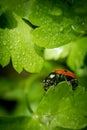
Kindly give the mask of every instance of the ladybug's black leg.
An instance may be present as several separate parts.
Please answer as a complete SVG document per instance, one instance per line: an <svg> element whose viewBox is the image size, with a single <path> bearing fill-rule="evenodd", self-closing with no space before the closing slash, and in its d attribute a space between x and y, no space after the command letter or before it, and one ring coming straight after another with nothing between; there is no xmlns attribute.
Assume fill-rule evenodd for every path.
<svg viewBox="0 0 87 130"><path fill-rule="evenodd" d="M68 85L69 87L70 85L70 83L67 77L68 76L64 76L64 81L66 81Z"/></svg>
<svg viewBox="0 0 87 130"><path fill-rule="evenodd" d="M72 90L75 90L78 85L78 83L77 79L71 79L70 82L72 85Z"/></svg>
<svg viewBox="0 0 87 130"><path fill-rule="evenodd" d="M66 76L65 78L64 74L61 74L60 77L61 81L67 81Z"/></svg>
<svg viewBox="0 0 87 130"><path fill-rule="evenodd" d="M54 83L54 85L55 87L58 83L56 80Z"/></svg>
<svg viewBox="0 0 87 130"><path fill-rule="evenodd" d="M59 82L63 81L62 80L61 74L56 74L54 83L55 87Z"/></svg>

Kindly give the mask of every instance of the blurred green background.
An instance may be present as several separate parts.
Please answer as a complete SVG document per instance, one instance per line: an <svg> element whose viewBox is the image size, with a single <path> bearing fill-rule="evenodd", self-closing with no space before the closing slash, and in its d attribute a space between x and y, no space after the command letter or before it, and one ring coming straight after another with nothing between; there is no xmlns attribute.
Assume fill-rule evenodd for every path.
<svg viewBox="0 0 87 130"><path fill-rule="evenodd" d="M75 129L86 130L87 128L87 94L87 1L85 0L46 0L48 1L40 0L4 0L0 0L0 130L29 130L27 129L36 130L71 130ZM59 88L55 89L51 88L46 94L43 87L44 86L43 81L47 75L56 69L66 69L72 71L76 75L79 84L74 96L72 96L71 92L66 84L60 84ZM65 106L65 110L62 110L62 107L56 108L60 110L55 115L55 106L54 103L57 102L57 98L59 99L56 105ZM63 112L64 120L59 119L56 115L61 114L61 111ZM59 89L61 85L64 89ZM72 103L75 98L76 103ZM64 96L64 102L61 100ZM70 113L68 114L68 108ZM50 104L52 105L50 109ZM58 92L58 96L56 93ZM53 99L55 96L55 100Z"/></svg>

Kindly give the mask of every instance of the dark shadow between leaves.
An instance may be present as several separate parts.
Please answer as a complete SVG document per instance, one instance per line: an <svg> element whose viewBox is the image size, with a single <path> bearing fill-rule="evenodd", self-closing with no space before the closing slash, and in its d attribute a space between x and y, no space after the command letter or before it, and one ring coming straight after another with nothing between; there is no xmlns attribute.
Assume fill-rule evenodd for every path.
<svg viewBox="0 0 87 130"><path fill-rule="evenodd" d="M1 13L0 20L0 28L4 29L7 28L9 29L16 28L17 24L17 22L12 13L7 11L8 12L6 12L2 14Z"/></svg>
<svg viewBox="0 0 87 130"><path fill-rule="evenodd" d="M87 52L84 58L84 63L87 67Z"/></svg>
<svg viewBox="0 0 87 130"><path fill-rule="evenodd" d="M0 99L0 107L3 107L7 112L8 113L10 114L14 112L12 111L14 111L16 106L17 106L17 102L14 100L8 100Z"/></svg>
<svg viewBox="0 0 87 130"><path fill-rule="evenodd" d="M24 18L22 18L23 21L28 24L31 28L35 29L39 27L40 26L37 26L33 24L28 20Z"/></svg>

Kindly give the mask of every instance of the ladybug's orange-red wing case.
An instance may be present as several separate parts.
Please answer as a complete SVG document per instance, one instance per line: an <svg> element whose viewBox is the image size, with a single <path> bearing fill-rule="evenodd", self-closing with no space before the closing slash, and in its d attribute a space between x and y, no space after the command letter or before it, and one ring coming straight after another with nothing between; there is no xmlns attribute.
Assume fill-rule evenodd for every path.
<svg viewBox="0 0 87 130"><path fill-rule="evenodd" d="M55 73L59 74L63 74L63 75L72 77L72 78L76 79L76 77L73 72L62 69L58 69L60 70L55 70Z"/></svg>

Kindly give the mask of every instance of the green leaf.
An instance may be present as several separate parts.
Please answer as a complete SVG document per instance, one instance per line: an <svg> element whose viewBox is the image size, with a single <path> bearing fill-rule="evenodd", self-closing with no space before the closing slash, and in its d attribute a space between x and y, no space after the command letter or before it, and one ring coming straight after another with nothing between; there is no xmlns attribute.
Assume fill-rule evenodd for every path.
<svg viewBox="0 0 87 130"><path fill-rule="evenodd" d="M63 18L64 16L68 18L70 17L71 19L75 17L72 16L79 16L76 14L79 14L80 16L80 14L84 16L82 17L86 16L87 11L86 4L87 6L87 1L85 0L76 1L78 0L71 1L67 0L68 1L60 0L45 0L47 1L41 0L43 1L37 0L32 0L32 2L30 4L29 18L32 23L39 26L43 25L45 22L45 24L49 22L50 21L57 22L57 21L61 15ZM80 22L79 20L78 22ZM86 8L83 8L84 7Z"/></svg>
<svg viewBox="0 0 87 130"><path fill-rule="evenodd" d="M45 24L38 28L33 31L33 38L36 44L42 47L49 48L58 47L68 43L72 41L73 40L75 40L77 36L73 33L73 31L69 22L71 22L67 19L65 17L63 21L63 19L61 19L61 23L58 24L58 22L49 22L46 24Z"/></svg>
<svg viewBox="0 0 87 130"><path fill-rule="evenodd" d="M16 130L14 129L19 130L28 130L28 126L30 118L31 117L26 117L20 116L22 117L0 117L0 130Z"/></svg>
<svg viewBox="0 0 87 130"><path fill-rule="evenodd" d="M56 88L51 87L47 92L47 94L46 92L39 106L38 111L40 114L44 113L42 114L47 114L47 115L51 113L56 113L56 111L57 113L56 108L61 104L57 103L58 106L55 105L57 101L58 103L58 101L61 102L62 98L67 97L65 96L70 95L68 87L69 86L65 83L66 84L60 84L57 86L56 87ZM66 91L67 89L67 93ZM45 107L46 106L48 107Z"/></svg>
<svg viewBox="0 0 87 130"><path fill-rule="evenodd" d="M67 61L68 66L73 70L79 75L87 75L86 70L87 72L87 43L86 45L87 41L87 38L83 38L81 39L80 39L76 42L71 44L71 49L69 50L71 50L68 58Z"/></svg>
<svg viewBox="0 0 87 130"><path fill-rule="evenodd" d="M41 122L40 123L39 116L37 115L33 115L29 123L29 128L28 126L29 130L37 130L35 129L40 130L49 130L48 127Z"/></svg>
<svg viewBox="0 0 87 130"><path fill-rule="evenodd" d="M30 19L31 23L38 26L33 32L33 34L34 42L38 45L42 47L49 48L58 47L68 43L72 41L76 40L83 35L87 33L87 28L86 30L87 22L87 18L85 14L86 13L83 13L83 16L77 15L77 13L75 11L76 7L80 5L74 2L72 2L66 1L66 2L62 0L62 1L59 0L54 2L53 0L50 1L50 0L45 1L43 0L42 1L38 0L34 0L31 2L29 16L29 21ZM87 6L87 4L86 0L84 4L86 4ZM83 8L82 8L83 10L85 9ZM86 11L82 11L84 12Z"/></svg>
<svg viewBox="0 0 87 130"><path fill-rule="evenodd" d="M48 130L48 128L39 122L39 120L37 116L35 115L33 115L31 119L31 117L24 116L16 117L0 117L0 130L16 130L14 129L19 130L37 130L35 129L40 130Z"/></svg>
<svg viewBox="0 0 87 130"><path fill-rule="evenodd" d="M51 130L75 130L73 129L71 129L59 127L56 127ZM78 130L78 129L74 129L76 130ZM81 128L81 130L82 130L82 129Z"/></svg>
<svg viewBox="0 0 87 130"><path fill-rule="evenodd" d="M72 92L71 89L68 84L64 82L65 83L60 83L60 84L56 86L56 88L51 87L47 92L43 98L37 110L37 112L40 116L41 117L41 121L46 125L49 125L50 128L59 127L74 129L80 129L85 127L86 125L87 127L87 117L86 119L87 114L86 109L87 111L87 94L83 88L78 86L78 87L76 91Z"/></svg>
<svg viewBox="0 0 87 130"><path fill-rule="evenodd" d="M83 115L85 118L87 115L87 99L86 101L87 97L87 90L86 92L84 87L82 87L78 86L78 87L74 95L74 106L77 111L77 114Z"/></svg>
<svg viewBox="0 0 87 130"><path fill-rule="evenodd" d="M12 0L11 1L9 0L3 0L5 1L1 0L0 1L0 10L1 14L7 10L13 11L14 12L20 16L23 17L27 17L29 13L29 8L30 0L20 0L22 1L18 0L14 0L16 1Z"/></svg>
<svg viewBox="0 0 87 130"><path fill-rule="evenodd" d="M86 79L87 81L87 77L84 71L84 75L80 77L78 77L79 83L80 85L85 87L85 88L87 92L87 83Z"/></svg>
<svg viewBox="0 0 87 130"><path fill-rule="evenodd" d="M43 63L43 59L37 54L35 50L34 43L32 41L32 37L31 32L32 30L21 18L14 14L11 14L11 12L8 12L4 14L2 18L3 22L4 20L6 21L6 25L3 25L3 28L1 23L1 27L2 27L0 30L0 63L2 66L6 66L9 62L11 57L13 65L13 66L17 72L21 72L24 68L26 71L33 72L39 72L41 70ZM13 17L14 19L12 22Z"/></svg>

